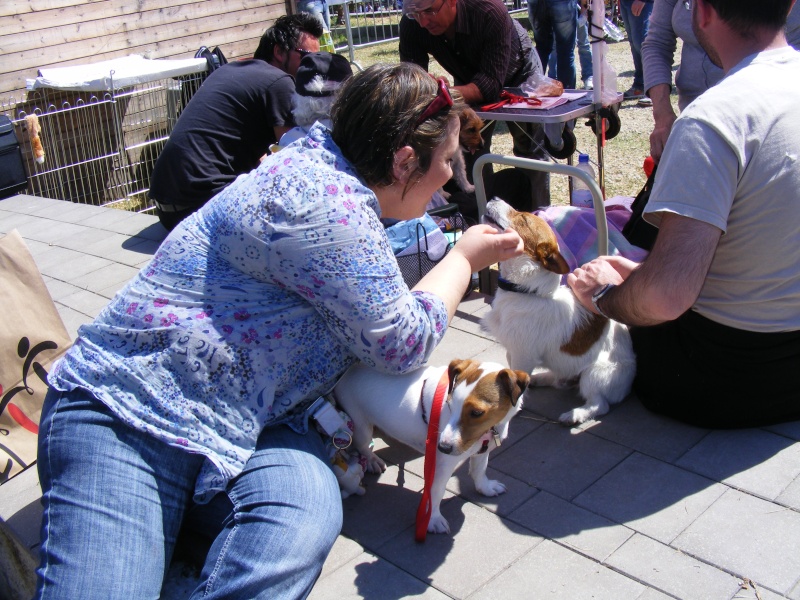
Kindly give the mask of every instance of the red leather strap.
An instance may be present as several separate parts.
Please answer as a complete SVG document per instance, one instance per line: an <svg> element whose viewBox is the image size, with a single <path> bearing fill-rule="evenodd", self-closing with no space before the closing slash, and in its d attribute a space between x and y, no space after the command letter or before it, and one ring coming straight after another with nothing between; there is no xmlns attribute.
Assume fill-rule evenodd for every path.
<svg viewBox="0 0 800 600"><path fill-rule="evenodd" d="M424 485L422 497L417 511L416 522L415 540L420 543L425 541L431 514L431 488L435 477L436 457L438 442L440 417L442 404L449 387L449 372L445 370L436 388L429 417L428 430L426 440L424 464Z"/></svg>
<svg viewBox="0 0 800 600"><path fill-rule="evenodd" d="M500 101L490 104L481 107L481 111L490 111L508 104L526 103L535 106L541 105L542 101L537 98L518 95L511 93L506 90L502 90L500 94Z"/></svg>

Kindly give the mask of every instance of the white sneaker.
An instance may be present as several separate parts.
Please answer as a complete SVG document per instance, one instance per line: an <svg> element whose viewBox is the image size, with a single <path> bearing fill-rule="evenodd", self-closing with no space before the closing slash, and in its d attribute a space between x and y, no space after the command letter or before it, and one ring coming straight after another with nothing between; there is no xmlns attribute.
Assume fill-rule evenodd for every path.
<svg viewBox="0 0 800 600"><path fill-rule="evenodd" d="M584 89L588 90L592 90L593 88L593 77L591 76L583 80L583 85Z"/></svg>

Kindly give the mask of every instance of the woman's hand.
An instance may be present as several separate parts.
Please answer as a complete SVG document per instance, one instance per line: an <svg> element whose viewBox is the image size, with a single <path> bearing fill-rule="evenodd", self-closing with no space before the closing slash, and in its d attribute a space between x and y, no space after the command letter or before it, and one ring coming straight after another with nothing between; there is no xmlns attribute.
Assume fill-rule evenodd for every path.
<svg viewBox="0 0 800 600"><path fill-rule="evenodd" d="M510 230L500 232L488 225L477 225L468 229L459 239L451 251L413 287L414 291L425 291L435 294L441 298L447 307L449 318L453 316L459 303L463 297L471 278L471 274L479 271L491 265L521 254L523 250L523 242L517 233Z"/></svg>
<svg viewBox="0 0 800 600"><path fill-rule="evenodd" d="M458 241L452 251L462 254L470 264L473 272L479 271L491 265L515 257L523 252L523 242L519 235L511 229L501 232L489 225L482 224L470 227Z"/></svg>

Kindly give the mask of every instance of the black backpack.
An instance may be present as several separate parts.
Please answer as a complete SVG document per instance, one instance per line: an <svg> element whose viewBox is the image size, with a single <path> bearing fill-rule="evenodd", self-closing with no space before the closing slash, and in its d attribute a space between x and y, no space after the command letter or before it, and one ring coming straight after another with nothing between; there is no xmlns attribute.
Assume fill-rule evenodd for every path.
<svg viewBox="0 0 800 600"><path fill-rule="evenodd" d="M0 199L9 197L27 188L28 184L28 178L23 160L21 148L15 132L13 122L5 115L0 114Z"/></svg>
<svg viewBox="0 0 800 600"><path fill-rule="evenodd" d="M223 65L227 64L228 61L218 46L212 50L205 46L201 46L194 56L196 58L205 58L207 62L208 66L207 74L209 74Z"/></svg>
<svg viewBox="0 0 800 600"><path fill-rule="evenodd" d="M656 173L656 167L654 167L644 186L633 202L631 208L632 214L630 219L622 229L622 234L628 241L634 245L647 250L651 250L656 238L658 231L656 227L644 220L643 213L649 199Z"/></svg>

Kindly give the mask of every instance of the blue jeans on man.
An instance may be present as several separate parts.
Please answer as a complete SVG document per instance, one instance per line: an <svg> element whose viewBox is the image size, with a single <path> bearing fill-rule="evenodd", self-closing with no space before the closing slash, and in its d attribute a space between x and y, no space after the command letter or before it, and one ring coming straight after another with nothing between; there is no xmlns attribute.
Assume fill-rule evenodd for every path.
<svg viewBox="0 0 800 600"><path fill-rule="evenodd" d="M580 77L583 82L585 87L590 88L592 83L593 73L592 51L588 31L588 22L585 18L581 19L580 14L580 5L577 4L578 13L577 30L577 44L580 69ZM557 80L557 55L555 45L549 57L547 68L548 76Z"/></svg>
<svg viewBox="0 0 800 600"><path fill-rule="evenodd" d="M575 0L529 0L528 5L529 18L534 34L535 43L542 65L547 65L551 50L555 47L557 58L557 79L567 88L574 89L576 85L576 71L574 53L577 36L577 14Z"/></svg>
<svg viewBox="0 0 800 600"><path fill-rule="evenodd" d="M653 8L653 2L645 2L640 14L637 16L633 15L632 6L635 1L642 1L640 0L620 0L620 9L630 45L634 66L634 75L632 91L638 91L640 96L644 93L643 70L643 66L641 52L642 43L647 35L649 28L649 21Z"/></svg>

